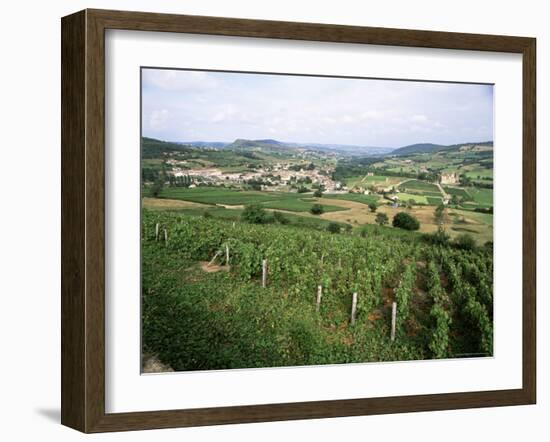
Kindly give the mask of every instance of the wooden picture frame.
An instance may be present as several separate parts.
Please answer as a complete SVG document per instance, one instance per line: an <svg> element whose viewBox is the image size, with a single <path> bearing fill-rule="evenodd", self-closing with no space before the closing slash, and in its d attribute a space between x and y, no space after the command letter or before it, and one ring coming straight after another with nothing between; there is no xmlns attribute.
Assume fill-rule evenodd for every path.
<svg viewBox="0 0 550 442"><path fill-rule="evenodd" d="M534 404L536 399L536 143L536 41L532 38L302 23L99 10L85 10L62 18L62 407L61 416L62 424L84 432L97 432L334 417L529 404ZM523 349L523 386L519 389L307 402L107 414L105 410L105 145L105 33L107 29L153 31L345 43L502 52L521 54L523 67Z"/></svg>

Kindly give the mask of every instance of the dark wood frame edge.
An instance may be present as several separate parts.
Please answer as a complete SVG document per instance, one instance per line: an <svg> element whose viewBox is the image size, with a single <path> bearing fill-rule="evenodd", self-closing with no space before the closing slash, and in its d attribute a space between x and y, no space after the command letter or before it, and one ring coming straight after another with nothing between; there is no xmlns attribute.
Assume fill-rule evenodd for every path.
<svg viewBox="0 0 550 442"><path fill-rule="evenodd" d="M536 403L536 42L534 38L302 23L101 10L85 10L62 18L62 178L62 292L61 305L62 327L62 368L61 423L84 432L97 432L319 418L530 404ZM523 371L522 389L277 404L110 414L105 413L104 222L104 139L105 134L104 119L104 34L106 29L122 29L339 42L466 50L478 50L519 53L523 56Z"/></svg>

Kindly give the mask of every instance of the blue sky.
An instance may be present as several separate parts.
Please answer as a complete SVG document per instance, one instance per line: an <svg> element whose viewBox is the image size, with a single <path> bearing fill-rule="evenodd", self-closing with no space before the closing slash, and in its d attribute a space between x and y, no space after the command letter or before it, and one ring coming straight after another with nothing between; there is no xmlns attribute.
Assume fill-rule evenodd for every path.
<svg viewBox="0 0 550 442"><path fill-rule="evenodd" d="M256 139L272 138L282 141L345 144L385 147L396 147L423 142L445 144L493 140L493 86L487 85L319 77L152 69L142 69L142 128L144 136L173 141L232 141L237 138Z"/></svg>

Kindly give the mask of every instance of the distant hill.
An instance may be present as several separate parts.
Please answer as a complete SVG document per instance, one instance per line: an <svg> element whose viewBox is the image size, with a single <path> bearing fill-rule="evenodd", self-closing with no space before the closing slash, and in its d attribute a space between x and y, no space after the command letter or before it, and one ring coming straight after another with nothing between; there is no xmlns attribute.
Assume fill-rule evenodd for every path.
<svg viewBox="0 0 550 442"><path fill-rule="evenodd" d="M251 149L256 148L274 150L288 150L295 148L289 143L284 143L276 140L270 139L248 140L250 139L236 139L234 142L225 146L228 149Z"/></svg>
<svg viewBox="0 0 550 442"><path fill-rule="evenodd" d="M230 143L225 142L211 141L182 141L177 143L177 144L186 145L203 148L213 148L220 149L224 148L230 144Z"/></svg>
<svg viewBox="0 0 550 442"><path fill-rule="evenodd" d="M142 137L141 148L142 146L142 158L157 158L161 156L165 152L190 152L194 150L191 146L172 142L163 141L156 139L146 137Z"/></svg>
<svg viewBox="0 0 550 442"><path fill-rule="evenodd" d="M306 143L284 142L272 139L249 140L247 139L238 139L224 147L228 149L250 149L259 148L263 150L278 151L286 151L299 149L304 150L309 150L334 154L335 153L350 155L364 155L385 154L393 150L392 148L354 145L334 144Z"/></svg>
<svg viewBox="0 0 550 442"><path fill-rule="evenodd" d="M485 142L472 142L449 145L444 145L429 143L419 143L405 146L394 150L389 153L389 155L406 155L422 153L432 153L447 150L457 149L461 147L470 145L485 146L493 146L493 141L487 141Z"/></svg>

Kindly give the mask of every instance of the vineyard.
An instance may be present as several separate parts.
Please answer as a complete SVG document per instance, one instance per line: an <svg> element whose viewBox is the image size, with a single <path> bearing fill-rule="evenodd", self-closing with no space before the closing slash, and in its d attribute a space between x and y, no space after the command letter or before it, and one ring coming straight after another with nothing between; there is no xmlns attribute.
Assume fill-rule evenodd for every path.
<svg viewBox="0 0 550 442"><path fill-rule="evenodd" d="M492 355L493 273L492 251L484 249L467 250L425 243L418 235L395 236L373 231L365 237L354 232L332 234L328 232L282 225L251 225L243 222L144 210L142 220L142 333L144 354L153 354L175 371L286 366L486 356ZM393 303L397 306L395 320L391 320Z"/></svg>

